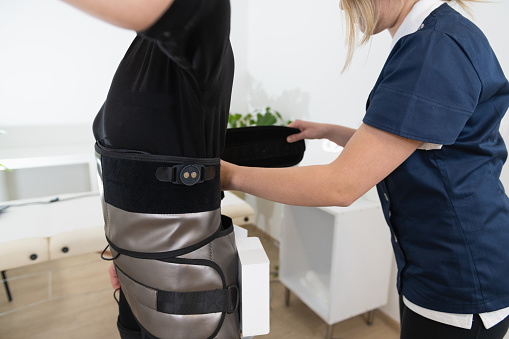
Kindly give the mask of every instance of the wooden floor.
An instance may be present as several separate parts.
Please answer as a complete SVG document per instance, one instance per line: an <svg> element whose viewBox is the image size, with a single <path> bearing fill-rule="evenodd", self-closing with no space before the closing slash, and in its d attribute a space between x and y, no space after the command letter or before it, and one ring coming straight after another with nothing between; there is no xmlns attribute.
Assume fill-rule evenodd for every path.
<svg viewBox="0 0 509 339"><path fill-rule="evenodd" d="M107 272L109 263L100 259L99 254L87 254L7 271L13 302L8 302L5 292L0 291L0 338L12 339L23 338L51 339L84 338L119 338L116 327L117 309ZM292 295L289 308L284 303L284 287L274 274L271 278L271 334L255 338L276 339L321 339L325 337L327 326L320 318L296 297ZM398 339L397 327L380 312L375 312L375 320L369 327L364 316L355 317L339 323L334 326L333 338L352 339ZM279 255L277 244L270 238L253 226L247 226L250 236L259 236L271 261L271 269L276 272Z"/></svg>

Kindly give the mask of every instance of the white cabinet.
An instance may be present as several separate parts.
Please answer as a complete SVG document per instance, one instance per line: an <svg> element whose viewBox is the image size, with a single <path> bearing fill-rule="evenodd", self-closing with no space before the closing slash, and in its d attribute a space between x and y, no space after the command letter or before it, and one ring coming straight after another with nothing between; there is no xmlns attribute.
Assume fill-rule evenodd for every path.
<svg viewBox="0 0 509 339"><path fill-rule="evenodd" d="M7 201L49 196L66 193L98 191L94 149L94 141L91 125L85 125L6 126L7 133L0 136L0 163L13 170L7 172L0 167L0 201Z"/></svg>
<svg viewBox="0 0 509 339"><path fill-rule="evenodd" d="M284 206L284 213L280 251L280 280L288 289L296 295L325 321L329 325L378 308L387 303L392 259L392 248L390 242L390 233L383 216L379 202L371 201L363 197L347 208L333 207L316 208L308 207Z"/></svg>

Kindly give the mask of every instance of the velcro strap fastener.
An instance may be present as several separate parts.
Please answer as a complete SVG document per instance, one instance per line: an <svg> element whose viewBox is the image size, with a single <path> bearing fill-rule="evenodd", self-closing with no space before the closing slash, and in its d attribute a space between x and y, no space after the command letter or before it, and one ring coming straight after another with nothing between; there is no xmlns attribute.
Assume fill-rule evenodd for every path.
<svg viewBox="0 0 509 339"><path fill-rule="evenodd" d="M161 291L157 291L157 311L169 314L182 315L205 314L223 312L231 313L235 312L238 307L240 297L238 287L234 284L225 289L191 292L183 292Z"/></svg>
<svg viewBox="0 0 509 339"><path fill-rule="evenodd" d="M184 164L168 167L159 167L156 171L156 177L159 181L166 182L170 182L176 184L182 184L187 186L191 186L202 182L210 180L214 178L216 174L216 170L214 166L206 166L199 164Z"/></svg>

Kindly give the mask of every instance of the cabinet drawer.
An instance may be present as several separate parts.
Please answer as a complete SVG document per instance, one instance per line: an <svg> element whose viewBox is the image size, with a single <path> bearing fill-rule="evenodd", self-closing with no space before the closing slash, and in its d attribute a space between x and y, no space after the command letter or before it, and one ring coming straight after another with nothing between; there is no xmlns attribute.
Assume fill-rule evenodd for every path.
<svg viewBox="0 0 509 339"><path fill-rule="evenodd" d="M5 270L17 267L29 265L50 260L49 259L48 242L47 238L27 238L0 243L0 270Z"/></svg>
<svg viewBox="0 0 509 339"><path fill-rule="evenodd" d="M59 233L49 238L49 250L51 260L69 256L103 251L107 244L104 232L104 228L102 227L93 227L64 232Z"/></svg>

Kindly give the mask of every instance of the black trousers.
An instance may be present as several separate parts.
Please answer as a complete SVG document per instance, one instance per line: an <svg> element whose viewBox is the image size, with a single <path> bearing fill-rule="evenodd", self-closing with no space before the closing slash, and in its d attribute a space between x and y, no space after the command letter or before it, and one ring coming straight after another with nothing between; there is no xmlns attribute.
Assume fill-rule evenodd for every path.
<svg viewBox="0 0 509 339"><path fill-rule="evenodd" d="M399 301L400 309L401 333L400 339L503 339L509 328L509 316L502 321L489 329L486 329L479 315L475 314L471 329L464 329L437 322L421 316L408 308L404 304L401 296Z"/></svg>
<svg viewBox="0 0 509 339"><path fill-rule="evenodd" d="M121 289L119 289L119 299L118 297L119 314L117 322L117 326L119 331L120 337L123 339L144 339L149 338L147 334L143 334L142 330L134 316L128 303Z"/></svg>

